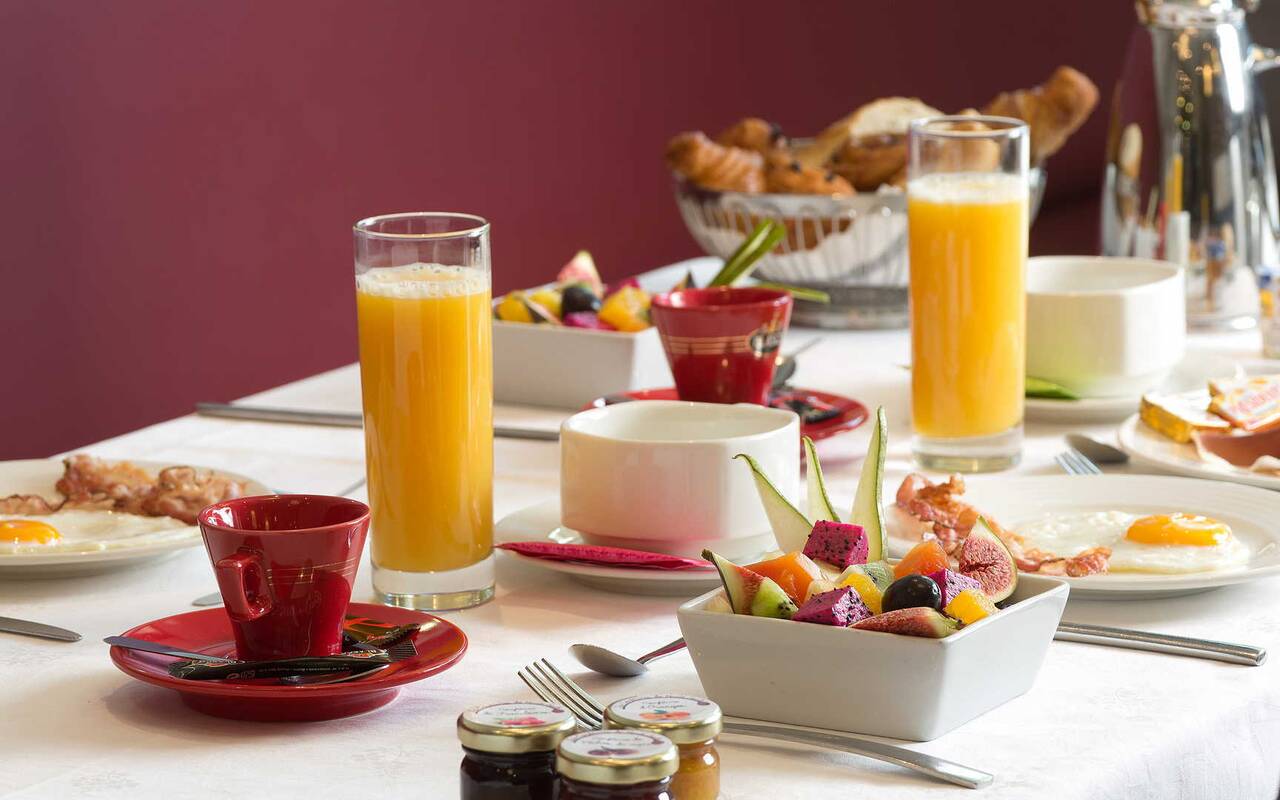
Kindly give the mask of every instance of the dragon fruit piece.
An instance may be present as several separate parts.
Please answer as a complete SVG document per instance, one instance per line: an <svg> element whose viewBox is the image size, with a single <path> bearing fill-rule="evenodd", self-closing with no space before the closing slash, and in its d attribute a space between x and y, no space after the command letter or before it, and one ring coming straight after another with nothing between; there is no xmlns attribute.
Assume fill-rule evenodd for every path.
<svg viewBox="0 0 1280 800"><path fill-rule="evenodd" d="M579 312L573 312L565 315L563 324L568 327L612 331L617 329L615 327L599 319L595 311L581 311Z"/></svg>
<svg viewBox="0 0 1280 800"><path fill-rule="evenodd" d="M946 568L927 575L940 587L942 597L941 607L945 608L959 593L967 589L975 589L981 591L982 587L980 582L973 578Z"/></svg>
<svg viewBox="0 0 1280 800"><path fill-rule="evenodd" d="M865 531L861 525L828 521L818 521L813 527L803 549L804 555L816 560L826 562L842 570L853 564L863 564L867 562L869 545Z"/></svg>
<svg viewBox="0 0 1280 800"><path fill-rule="evenodd" d="M791 616L793 620L840 627L847 627L861 620L872 616L870 609L864 604L857 592L850 587L845 587L815 595Z"/></svg>

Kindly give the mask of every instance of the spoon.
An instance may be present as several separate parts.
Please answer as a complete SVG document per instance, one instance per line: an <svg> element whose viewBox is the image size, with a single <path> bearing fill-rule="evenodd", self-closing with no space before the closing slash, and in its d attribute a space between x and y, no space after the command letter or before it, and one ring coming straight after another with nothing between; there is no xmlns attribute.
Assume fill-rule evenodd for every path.
<svg viewBox="0 0 1280 800"><path fill-rule="evenodd" d="M781 356L777 359L777 364L771 388L780 389L787 385L797 368L797 357L822 341L822 337L815 337L797 348L789 354Z"/></svg>
<svg viewBox="0 0 1280 800"><path fill-rule="evenodd" d="M602 647L586 644L575 644L570 647L570 652L584 666L596 672L616 677L633 677L645 674L649 669L647 663L680 651L687 647L685 640L681 638L636 659L632 659Z"/></svg>
<svg viewBox="0 0 1280 800"><path fill-rule="evenodd" d="M1065 439L1069 446L1075 449L1097 464L1119 464L1129 462L1129 455L1118 448L1081 434L1072 433L1066 435Z"/></svg>

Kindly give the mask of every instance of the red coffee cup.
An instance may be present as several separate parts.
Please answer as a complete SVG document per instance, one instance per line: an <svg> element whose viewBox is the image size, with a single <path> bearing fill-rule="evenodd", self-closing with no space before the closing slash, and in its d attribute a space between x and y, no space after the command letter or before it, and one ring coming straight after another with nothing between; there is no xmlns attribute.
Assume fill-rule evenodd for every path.
<svg viewBox="0 0 1280 800"><path fill-rule="evenodd" d="M364 503L340 497L309 495L275 495L239 498L205 507L197 518L235 636L239 659L264 659L332 655L342 651L342 626L369 524L369 509Z"/></svg>
<svg viewBox="0 0 1280 800"><path fill-rule="evenodd" d="M713 287L678 290L656 296L651 304L651 316L659 332L675 381L678 394L681 400L722 403L766 403L776 367L777 354L790 317L793 300L788 292L756 287Z"/></svg>

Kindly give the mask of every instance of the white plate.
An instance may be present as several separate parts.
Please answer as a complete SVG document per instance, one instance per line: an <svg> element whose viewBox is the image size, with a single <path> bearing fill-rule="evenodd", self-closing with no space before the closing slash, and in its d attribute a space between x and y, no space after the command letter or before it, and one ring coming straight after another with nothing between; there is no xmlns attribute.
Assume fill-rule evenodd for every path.
<svg viewBox="0 0 1280 800"><path fill-rule="evenodd" d="M1077 400L1057 400L1041 398L1026 398L1025 403L1025 416L1027 420L1049 423L1076 423L1119 422L1138 412L1142 394L1132 396L1105 398L1084 398ZM1163 393L1177 393L1204 389L1208 378L1226 376L1242 370L1249 374L1272 374L1280 371L1280 362L1251 359L1237 359L1214 353L1194 352L1188 354L1154 390Z"/></svg>
<svg viewBox="0 0 1280 800"><path fill-rule="evenodd" d="M650 570L579 564L541 559L507 551L500 551L535 567L566 574L590 586L604 590L631 594L693 597L720 585L718 574L713 568L703 571ZM583 544L583 538L575 531L561 527L559 500L554 499L515 512L503 518L495 525L495 540L499 542L525 541L543 539L558 543Z"/></svg>
<svg viewBox="0 0 1280 800"><path fill-rule="evenodd" d="M1025 398L1025 416L1027 420L1051 423L1082 423L1115 421L1123 419L1134 412L1139 406L1140 396L1112 398L1084 398L1076 400L1036 398Z"/></svg>
<svg viewBox="0 0 1280 800"><path fill-rule="evenodd" d="M0 578L65 577L101 573L171 556L187 548L201 543L198 526L189 526L186 536L152 544L89 552L71 553L22 553L0 554ZM33 459L0 462L0 497L16 494L38 494L52 501L61 498L54 485L65 472L62 459ZM213 471L245 482L247 495L273 494L268 487L247 477L222 470ZM176 464L131 459L132 464L155 471Z"/></svg>
<svg viewBox="0 0 1280 800"><path fill-rule="evenodd" d="M1227 464L1207 462L1200 457L1193 443L1178 443L1166 437L1148 426L1135 414L1124 422L1118 430L1118 439L1123 450L1138 464L1188 476L1233 482L1280 491L1280 476L1257 472Z"/></svg>
<svg viewBox="0 0 1280 800"><path fill-rule="evenodd" d="M1280 531L1274 523L1280 508L1280 497L1257 488L1213 481L1175 477L1136 475L1073 476L1069 475L968 479L963 499L1012 530L1047 511L1078 512L1117 510L1138 514L1183 512L1203 514L1225 522L1252 551L1251 561L1240 567L1209 572L1169 574L1113 573L1065 579L1071 586L1071 596L1104 599L1133 599L1186 594L1280 574ZM895 555L902 555L914 542L897 534L898 515L890 513L890 551Z"/></svg>

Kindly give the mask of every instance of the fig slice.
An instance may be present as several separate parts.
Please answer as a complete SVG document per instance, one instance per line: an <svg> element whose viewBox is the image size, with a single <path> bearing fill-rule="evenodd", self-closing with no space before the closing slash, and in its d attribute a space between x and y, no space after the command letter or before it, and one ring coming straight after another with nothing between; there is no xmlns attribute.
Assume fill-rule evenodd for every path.
<svg viewBox="0 0 1280 800"><path fill-rule="evenodd" d="M962 544L958 556L960 573L978 581L983 591L992 602L1002 602L1015 591L1017 584L1017 568L1012 555L1002 540L994 533L985 519L980 517L975 524Z"/></svg>

